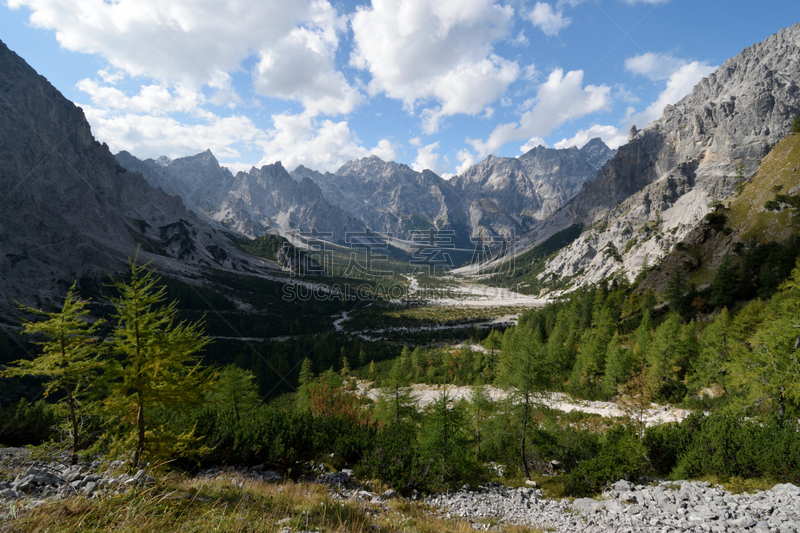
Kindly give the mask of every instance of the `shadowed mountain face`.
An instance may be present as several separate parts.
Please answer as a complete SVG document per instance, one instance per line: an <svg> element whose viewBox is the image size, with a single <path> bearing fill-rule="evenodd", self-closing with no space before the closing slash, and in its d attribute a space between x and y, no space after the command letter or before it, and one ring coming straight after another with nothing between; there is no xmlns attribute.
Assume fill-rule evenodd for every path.
<svg viewBox="0 0 800 533"><path fill-rule="evenodd" d="M448 181L429 171L417 172L406 165L382 160L374 156L348 162L335 173L323 173L301 166L289 173L278 163L234 175L218 163L209 151L171 161L165 157L141 161L124 151L117 155L121 165L130 170L141 172L150 183L171 194L180 194L191 208L245 235L256 236L269 232L310 231L333 232L334 240L343 241L345 232L369 229L408 240L413 231L433 228L452 231L454 245L471 246L471 239L512 238L555 211L579 191L583 183L594 178L599 167L615 153L595 138L580 150L576 148L557 150L538 147L518 158L488 158L465 173Z"/></svg>
<svg viewBox="0 0 800 533"><path fill-rule="evenodd" d="M523 247L535 245L577 222L587 228L579 238L551 261L542 276L575 276L578 284L598 281L618 271L625 271L631 280L647 261L651 266L696 226L709 211L711 204L729 197L743 177L750 176L771 147L789 132L792 119L800 110L800 24L796 24L741 52L695 86L692 93L676 104L665 106L663 117L639 131L632 131L630 139L599 172L596 179L588 182L567 205L523 237Z"/></svg>
<svg viewBox="0 0 800 533"><path fill-rule="evenodd" d="M198 218L196 214L186 208L180 198L151 187L140 174L126 171L105 146L95 140L81 109L75 106L4 44L0 42L0 207L0 307L7 309L16 301L32 304L64 296L65 288L84 277L97 277L122 270L141 244L143 260L153 260L162 271L187 272L203 265L241 269L240 254L232 249L226 236Z"/></svg>

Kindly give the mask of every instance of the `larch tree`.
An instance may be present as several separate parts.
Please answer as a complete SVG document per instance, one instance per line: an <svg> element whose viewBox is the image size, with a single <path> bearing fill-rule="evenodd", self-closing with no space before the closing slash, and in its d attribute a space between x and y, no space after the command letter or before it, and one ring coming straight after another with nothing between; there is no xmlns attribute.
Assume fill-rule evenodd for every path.
<svg viewBox="0 0 800 533"><path fill-rule="evenodd" d="M77 464L77 452L80 445L81 405L80 398L84 397L102 363L96 358L99 347L96 335L102 321L90 323L88 319L87 301L82 300L77 296L74 285L68 292L60 312L48 313L33 308L23 307L23 311L47 318L39 322L23 321L23 333L40 337L35 343L42 347L42 353L32 360L20 360L15 362L7 369L6 376L40 375L47 376L44 393L45 397L57 391L63 391L66 396L64 400L69 410L69 431L72 453L71 464Z"/></svg>
<svg viewBox="0 0 800 533"><path fill-rule="evenodd" d="M453 480L458 479L468 470L471 463L469 453L468 418L464 404L460 402L455 402L446 385L430 406L426 409L419 434L420 448L423 458L428 460L432 474L438 477L440 483L444 485Z"/></svg>
<svg viewBox="0 0 800 533"><path fill-rule="evenodd" d="M106 376L106 394L104 402L109 412L119 415L117 431L113 436L114 449L134 450L132 462L134 468L138 468L144 454L148 453L154 457L164 457L193 452L199 444L193 430L179 429L169 422L168 415L201 402L212 380L210 372L202 367L198 360L198 354L210 341L203 336L202 322L179 321L176 302L166 303L166 289L153 272L146 269L147 265L137 266L135 258L130 265L131 281L114 283L120 295L112 299L115 309L113 317L115 325L109 345L116 357Z"/></svg>
<svg viewBox="0 0 800 533"><path fill-rule="evenodd" d="M515 420L514 428L518 431L521 464L526 480L531 480L526 452L528 436L534 412L541 404L541 396L547 385L547 373L541 340L534 329L526 324L505 335L502 349L503 357L500 362L498 382L507 392L507 410Z"/></svg>
<svg viewBox="0 0 800 533"><path fill-rule="evenodd" d="M785 414L785 401L800 402L800 261L797 266L786 281L781 284L779 293L775 294L770 303L764 308L761 325L748 340L749 350L740 352L736 365L741 382L749 384L749 399L751 404L770 404L774 406L778 419L782 420Z"/></svg>

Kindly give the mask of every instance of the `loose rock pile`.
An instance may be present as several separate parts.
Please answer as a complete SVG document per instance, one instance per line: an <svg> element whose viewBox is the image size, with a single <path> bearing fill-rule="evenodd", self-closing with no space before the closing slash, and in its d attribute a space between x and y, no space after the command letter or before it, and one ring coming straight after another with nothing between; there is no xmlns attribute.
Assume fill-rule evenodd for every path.
<svg viewBox="0 0 800 533"><path fill-rule="evenodd" d="M476 530L496 529L501 522L556 531L590 533L611 531L626 532L719 532L800 533L800 488L790 484L777 485L772 490L733 494L706 482L675 481L643 486L620 480L598 500L587 498L557 501L544 498L541 490L532 487L510 488L498 483L488 483L475 488L466 485L457 492L424 497L415 491L409 499L424 502L443 515L468 519ZM56 462L31 461L22 456L2 461L7 473L9 465L18 473L12 481L0 482L0 521L22 508L33 508L49 500L73 497L97 497L155 483L142 469L134 475L113 473L122 463L111 463L109 470L100 472L101 461L72 466ZM354 479L352 470L346 469L339 472L325 472L322 465L304 464L302 481L328 485L334 499L363 503L368 514L379 514L388 510L386 503L399 495L391 489L381 494L367 490ZM281 483L285 478L275 471L265 470L263 465L249 468L211 468L197 472L197 477L208 479L227 479L241 488L248 479Z"/></svg>
<svg viewBox="0 0 800 533"><path fill-rule="evenodd" d="M473 524L474 529L487 529L497 520L515 524L545 528L558 531L580 531L584 533L613 531L626 532L731 532L742 531L787 533L800 532L800 488L790 484L778 485L767 491L734 495L718 486L711 487L707 482L662 482L655 486L636 486L626 481L619 481L599 500L587 498L578 499L571 503L567 500L556 501L541 498L541 492L530 488L510 489L498 484L488 484L475 489L466 487L451 495L438 494L424 500L450 516L463 517L476 520Z"/></svg>

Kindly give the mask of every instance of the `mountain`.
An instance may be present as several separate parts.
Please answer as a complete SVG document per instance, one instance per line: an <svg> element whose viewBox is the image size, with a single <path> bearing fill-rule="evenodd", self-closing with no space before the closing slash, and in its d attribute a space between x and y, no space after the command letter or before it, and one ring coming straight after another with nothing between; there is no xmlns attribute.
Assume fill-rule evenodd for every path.
<svg viewBox="0 0 800 533"><path fill-rule="evenodd" d="M363 225L349 214L326 199L318 186L310 179L295 181L279 162L258 169L254 167L248 172L239 172L218 211L212 214L212 218L231 228L247 235L254 236L278 230L282 233L295 230L307 232L315 229L320 232L328 232L333 234L332 240L344 242L345 233L363 231Z"/></svg>
<svg viewBox="0 0 800 533"><path fill-rule="evenodd" d="M22 59L0 41L0 180L3 192L0 196L0 310L12 310L15 302L38 305L63 296L66 287L85 278L95 279L125 270L128 261L141 245L141 259L150 260L162 271L192 277L205 267L246 270L249 260L234 248L225 234L207 224L185 206L180 198L151 187L140 174L127 171L119 164L106 145L96 142L81 109L69 101Z"/></svg>
<svg viewBox="0 0 800 533"><path fill-rule="evenodd" d="M173 160L163 156L156 160L150 159L140 161L125 150L116 155L118 162L127 170L141 173L151 186L160 188L169 195L179 195L188 207L200 213L211 213L217 209L233 185L234 177L228 169L220 165L209 149L197 155Z"/></svg>
<svg viewBox="0 0 800 533"><path fill-rule="evenodd" d="M731 196L737 185L753 174L761 159L788 133L793 118L800 110L800 23L744 50L695 86L692 93L676 104L666 106L662 117L641 130L632 129L630 139L599 171L596 179L585 183L580 192L561 209L522 237L520 250L529 250L577 223L585 228L580 236L551 259L539 277L563 281L568 280L575 285L598 281L617 272L624 272L631 280L644 265L652 265L693 230L715 203Z"/></svg>
<svg viewBox="0 0 800 533"><path fill-rule="evenodd" d="M210 151L172 160L165 158L141 160L124 151L116 156L125 169L142 173L151 185L181 196L190 208L236 232L254 237L269 233L315 230L334 233L333 240L344 241L346 232L360 232L366 229L410 240L413 231L433 228L452 231L451 244L469 248L474 238L487 240L512 238L555 211L579 191L583 183L594 178L599 167L614 154L600 139L594 139L582 148L554 149L538 147L517 158L498 158L491 156L462 175L448 181L428 170L418 172L405 165L372 156L348 162L335 172L320 172L301 166L288 174L279 162L233 175L219 163Z"/></svg>
<svg viewBox="0 0 800 533"><path fill-rule="evenodd" d="M580 191L582 185L595 178L600 167L616 153L596 137L582 148L553 149L539 146L516 158L490 156L450 181L470 202L469 210L473 235L488 238L494 231L509 237L528 229L536 222L546 219Z"/></svg>
<svg viewBox="0 0 800 533"><path fill-rule="evenodd" d="M117 154L117 160L128 170L140 172L152 186L162 188L166 193L180 195L191 209L239 233L253 237L269 233L284 233L290 231L309 231L314 228L320 231L337 232L333 239L344 241L344 233L350 231L363 231L363 225L343 210L327 201L318 186L311 180L294 180L279 162L258 169L254 167L248 172L239 172L234 176L226 167L222 167L208 149L200 154L171 160L163 156L157 159L141 160L124 151Z"/></svg>
<svg viewBox="0 0 800 533"><path fill-rule="evenodd" d="M311 179L318 185L330 201L350 213L373 231L388 233L400 238L409 238L410 231L434 228L455 231L458 240L468 242L468 221L465 213L463 196L445 180L429 170L417 172L406 165L393 162L385 162L375 155L346 163L335 173L322 173L300 166L291 174L297 179Z"/></svg>

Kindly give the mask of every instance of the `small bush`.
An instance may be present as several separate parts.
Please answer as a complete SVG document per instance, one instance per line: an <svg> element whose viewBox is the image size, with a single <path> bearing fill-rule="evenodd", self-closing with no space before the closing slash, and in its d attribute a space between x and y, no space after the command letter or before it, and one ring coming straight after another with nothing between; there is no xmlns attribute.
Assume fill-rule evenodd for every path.
<svg viewBox="0 0 800 533"><path fill-rule="evenodd" d="M649 466L646 456L646 449L632 428L624 428L620 427L611 430L607 433L605 443L597 456L581 463L578 467L565 476L565 492L572 496L588 496L600 493L607 484L620 479L635 480L649 472Z"/></svg>

